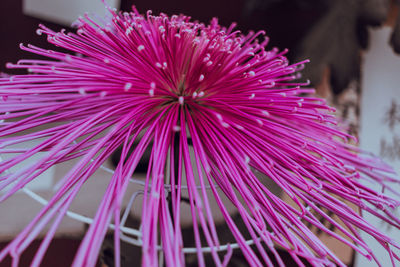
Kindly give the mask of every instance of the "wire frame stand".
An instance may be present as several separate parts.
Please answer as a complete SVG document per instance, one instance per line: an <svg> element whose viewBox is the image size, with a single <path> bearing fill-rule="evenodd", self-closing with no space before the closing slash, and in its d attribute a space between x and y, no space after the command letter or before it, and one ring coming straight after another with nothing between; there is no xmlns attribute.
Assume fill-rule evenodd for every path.
<svg viewBox="0 0 400 267"><path fill-rule="evenodd" d="M133 206L138 197L144 194L144 189L139 189L132 193L122 214L120 219L120 223L119 227L120 231L120 240L132 245L142 247L141 225L138 229L126 226L127 219L133 210ZM228 260L232 254L232 250L239 248L239 244L235 242L227 243L213 249L218 252L227 252L225 259ZM70 210L66 212L66 216L77 221L87 224L92 224L94 219ZM32 190L26 187L25 187L20 190L34 200L44 206L49 202L44 198ZM198 252L198 248L194 247L184 247L182 251L186 254L195 254ZM141 180L136 178L131 178L130 182L144 188L145 183ZM159 265L163 267L163 259L162 246L157 244L157 249L160 251L159 256ZM115 171L101 164L100 169L112 175ZM211 253L212 248L204 245L201 249L203 253ZM167 194L171 191L169 184L163 184ZM111 223L109 225L109 230L114 230L117 226ZM254 240L250 239L245 242L249 245L254 244ZM187 190L187 186L183 185L181 187L182 190ZM210 186L206 186L206 189L210 190ZM199 190L200 186L198 186Z"/></svg>

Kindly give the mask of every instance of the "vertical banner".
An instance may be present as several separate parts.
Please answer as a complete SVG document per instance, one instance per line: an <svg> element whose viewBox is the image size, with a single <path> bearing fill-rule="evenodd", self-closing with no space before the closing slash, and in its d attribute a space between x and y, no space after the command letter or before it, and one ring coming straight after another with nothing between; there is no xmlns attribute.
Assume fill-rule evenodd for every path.
<svg viewBox="0 0 400 267"><path fill-rule="evenodd" d="M400 56L395 54L392 49L388 44L392 30L393 29L389 27L371 30L370 48L364 55L364 59L362 75L361 116L360 131L360 144L363 149L371 152L379 156L396 170L398 175L400 174ZM381 245L373 239L361 233L363 237L370 246L380 262L384 266L392 266L389 255ZM392 227L365 212L364 217L376 227L392 238L399 242L400 238L399 230ZM369 262L365 257L357 256L355 266L377 266L373 262ZM393 185L392 189L400 194L400 185ZM374 189L379 191L381 188L375 184ZM400 217L399 207L396 211L397 217ZM386 189L386 193L390 194Z"/></svg>

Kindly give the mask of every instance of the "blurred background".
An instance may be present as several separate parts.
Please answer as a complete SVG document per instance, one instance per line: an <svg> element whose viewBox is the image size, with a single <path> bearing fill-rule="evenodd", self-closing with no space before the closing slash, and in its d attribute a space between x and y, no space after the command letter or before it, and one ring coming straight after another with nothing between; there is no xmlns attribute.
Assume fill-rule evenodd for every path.
<svg viewBox="0 0 400 267"><path fill-rule="evenodd" d="M142 13L151 8L155 14L162 12L169 15L182 13L207 24L213 17L218 17L221 25L228 26L233 22L238 22L237 28L245 33L250 30L265 30L270 39L269 47L289 48L288 58L293 61L309 58L311 61L303 72L303 80L309 79L319 95L327 99L331 105L337 107L337 113L343 120L342 124L350 133L359 137L361 147L382 157L400 171L400 58L400 21L398 9L400 1L384 0L207 0L199 1L177 0L108 0L109 5L128 12L133 4ZM15 70L8 70L5 66L7 62L16 62L22 58L36 58L38 57L20 50L19 43L30 43L40 47L55 49L46 42L46 37L36 35L37 24L42 23L55 30L65 29L73 31L73 22L86 11L101 16L105 14L104 7L100 0L2 0L0 4L0 71L2 76L19 72ZM23 228L42 206L20 192L0 205L0 248ZM69 266L86 226L82 223L66 218L59 230L58 237L53 243L43 262L43 266ZM74 211L89 216L95 212L101 196L108 181L109 174L101 169L86 187L81 195L73 206ZM53 186L57 180L71 166L67 164L60 164L44 174L41 179L28 186L43 197L51 195ZM318 233L348 266L370 266L370 262L356 256L351 250L321 233ZM131 253L133 248L126 245L123 263L127 266L137 266L139 252ZM98 264L112 265L112 242L105 242L102 257ZM34 244L25 254L20 266L27 266L36 249ZM384 263L390 264L388 256L371 240L372 245ZM239 255L234 255L231 266L246 266ZM383 226L379 221L374 221L375 225L389 232L394 230ZM116 159L110 159L108 167L113 168ZM10 266L10 262L0 262L0 266ZM133 225L136 218L132 218Z"/></svg>

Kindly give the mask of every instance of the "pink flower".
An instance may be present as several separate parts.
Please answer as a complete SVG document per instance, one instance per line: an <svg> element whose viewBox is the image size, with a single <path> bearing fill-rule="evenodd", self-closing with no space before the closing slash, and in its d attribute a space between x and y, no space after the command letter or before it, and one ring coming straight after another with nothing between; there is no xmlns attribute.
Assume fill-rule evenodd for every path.
<svg viewBox="0 0 400 267"><path fill-rule="evenodd" d="M8 188L0 198L2 202L55 164L79 157L79 161L63 178L60 188L37 216L0 254L0 260L11 254L15 267L23 251L48 223L50 227L31 265L38 266L60 222L81 187L117 148L123 146L121 158L92 223L76 255L73 266L94 266L109 223L120 224L121 203L129 181L146 148L153 142L145 186L142 221L142 266L158 266L157 244L160 238L167 266L184 266L182 233L179 225L183 179L187 185L199 265L204 266L202 247L209 246L217 267L229 262L229 252L225 260L217 253L220 245L206 191L210 188L226 220L227 230L231 231L250 266L273 266L265 248L271 251L279 264L284 265L275 248L285 248L300 266L302 257L313 265L333 264L344 265L306 225L311 224L369 258L374 258L373 252L357 233L358 228L374 237L387 249L391 258L399 259L390 247L400 247L393 240L365 221L361 215L349 207L349 202L399 228L400 220L393 215L393 208L399 206L400 202L365 186L363 180L380 183L384 189L391 182L398 182L391 174L391 169L379 160L362 156L359 150L346 141L354 138L339 130L331 109L321 99L308 95L314 91L303 87L308 85L296 81L298 72L306 61L290 64L284 55L288 51L264 50L269 40L259 41L264 32L241 35L234 27L222 28L215 19L207 26L183 16L152 15L150 10L145 17L135 11L121 14L111 10L112 21L102 26L88 17L79 20L77 33L55 32L41 25L37 33L47 35L47 41L72 53L45 50L31 45L21 45L21 49L49 58L38 60L21 60L16 64L8 64L9 68L28 69L31 74L0 78L1 113L0 136L0 153L20 153L0 163L0 189ZM245 241L244 234L239 231L223 204L218 187L235 206L253 240L253 245ZM264 184L266 180L274 181L296 205L287 203L272 193ZM36 163L11 173L4 172L40 152L46 152ZM39 145L23 149L8 148L12 145L40 139ZM340 231L342 236L320 223L317 217L323 217ZM119 266L119 227L115 231L116 266ZM347 228L330 218L326 211L334 213ZM164 183L170 189L172 203L168 203ZM256 177L257 172L265 174L263 179ZM201 233L207 242L199 241ZM130 154L134 141L139 141Z"/></svg>

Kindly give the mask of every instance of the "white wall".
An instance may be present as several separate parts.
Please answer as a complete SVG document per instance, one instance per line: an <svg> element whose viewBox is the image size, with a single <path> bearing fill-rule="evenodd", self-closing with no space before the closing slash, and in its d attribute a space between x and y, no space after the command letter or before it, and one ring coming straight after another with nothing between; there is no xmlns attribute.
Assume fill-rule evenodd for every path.
<svg viewBox="0 0 400 267"><path fill-rule="evenodd" d="M100 19L106 15L106 10L101 0L23 0L23 10L24 14L32 16L49 21L69 26L80 16L82 16L86 12L99 15ZM108 0L106 1L112 8L119 8L120 0Z"/></svg>

